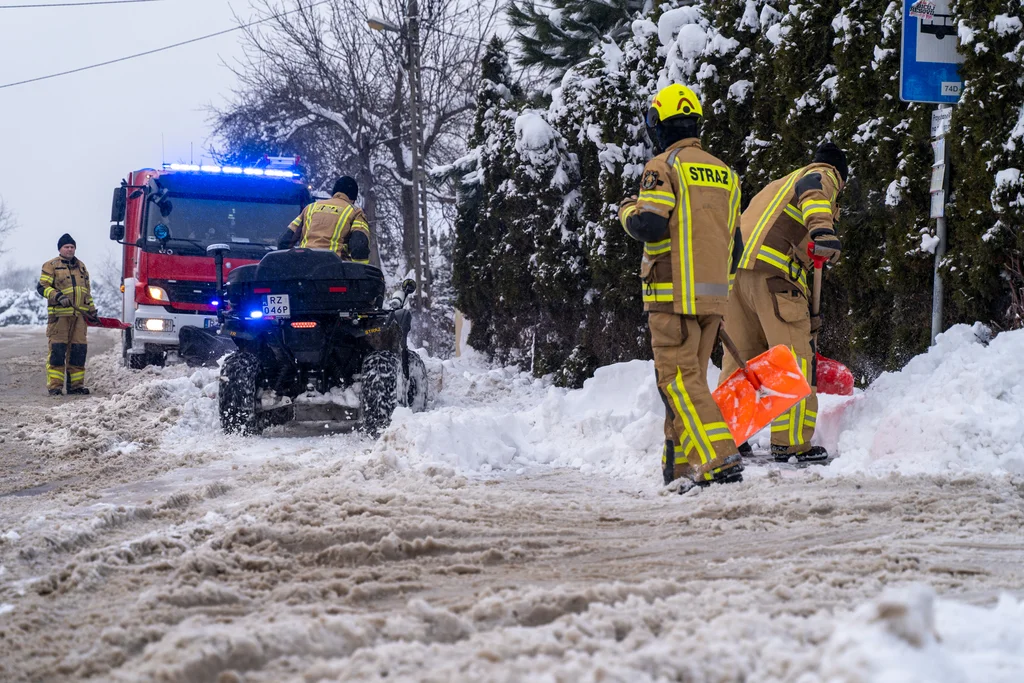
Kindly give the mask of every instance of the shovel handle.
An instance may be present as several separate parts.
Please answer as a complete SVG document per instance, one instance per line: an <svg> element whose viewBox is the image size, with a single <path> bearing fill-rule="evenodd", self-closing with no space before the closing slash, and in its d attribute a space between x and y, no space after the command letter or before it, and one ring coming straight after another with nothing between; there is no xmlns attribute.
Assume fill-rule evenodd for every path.
<svg viewBox="0 0 1024 683"><path fill-rule="evenodd" d="M740 354L734 342L731 338L725 331L724 326L720 324L718 333L722 341L728 352L742 369L745 375L753 386L755 390L760 390L761 384L754 372L750 370L746 362Z"/></svg>

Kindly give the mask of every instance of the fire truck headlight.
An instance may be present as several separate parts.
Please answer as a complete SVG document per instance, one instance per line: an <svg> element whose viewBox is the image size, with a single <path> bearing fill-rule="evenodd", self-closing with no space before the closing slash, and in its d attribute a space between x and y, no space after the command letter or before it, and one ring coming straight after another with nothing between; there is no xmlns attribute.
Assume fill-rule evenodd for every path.
<svg viewBox="0 0 1024 683"><path fill-rule="evenodd" d="M161 301L165 301L169 302L168 296L166 292L163 288L154 286L148 286L147 288L149 296L154 299Z"/></svg>
<svg viewBox="0 0 1024 683"><path fill-rule="evenodd" d="M173 321L168 319L156 318L140 318L136 320L136 326L138 329L152 332L160 332L171 331L173 328Z"/></svg>

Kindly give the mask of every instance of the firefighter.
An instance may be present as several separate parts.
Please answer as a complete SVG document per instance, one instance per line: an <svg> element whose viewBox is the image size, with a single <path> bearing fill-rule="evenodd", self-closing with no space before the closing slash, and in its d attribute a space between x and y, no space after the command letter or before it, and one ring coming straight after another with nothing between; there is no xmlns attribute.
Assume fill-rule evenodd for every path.
<svg viewBox="0 0 1024 683"><path fill-rule="evenodd" d="M831 141L818 146L811 163L770 184L753 198L741 219L743 248L725 319L726 330L735 342L741 355L747 360L780 343L792 349L812 389L810 396L774 421L771 428L771 451L776 461L784 462L795 456L801 462L825 461L829 457L825 448L811 445L817 417L816 376L816 336L820 320L812 320L809 304L808 274L813 266L808 254L808 244L813 243L814 254L835 261L841 253L841 243L834 230L839 213L838 198L849 174L845 153ZM738 367L727 355L724 360L721 377L723 381ZM750 452L745 443L740 449Z"/></svg>
<svg viewBox="0 0 1024 683"><path fill-rule="evenodd" d="M64 385L68 395L85 395L91 393L84 385L85 365L87 353L87 322L97 322L97 311L91 295L90 280L86 267L76 256L76 241L66 233L59 238L57 245L59 256L43 264L37 288L38 293L48 300L48 316L47 335L49 351L47 363L47 388L51 396L61 395Z"/></svg>
<svg viewBox="0 0 1024 683"><path fill-rule="evenodd" d="M356 181L347 175L336 180L333 189L333 196L329 199L315 202L307 206L289 226L279 240L278 249L297 247L334 250L342 259L365 264L369 264L370 252L370 230L364 214L354 203L358 197L358 187Z"/></svg>
<svg viewBox="0 0 1024 683"><path fill-rule="evenodd" d="M723 416L710 394L706 373L728 300L731 266L740 213L740 187L735 173L725 163L701 149L699 138L703 114L701 104L693 90L675 83L659 91L648 111L645 122L658 155L647 163L641 176L639 195L621 201L618 218L629 236L644 243L640 273L644 308L648 315L658 388L666 408L662 465L665 484L684 477L701 486L714 482L742 481L742 461Z"/></svg>

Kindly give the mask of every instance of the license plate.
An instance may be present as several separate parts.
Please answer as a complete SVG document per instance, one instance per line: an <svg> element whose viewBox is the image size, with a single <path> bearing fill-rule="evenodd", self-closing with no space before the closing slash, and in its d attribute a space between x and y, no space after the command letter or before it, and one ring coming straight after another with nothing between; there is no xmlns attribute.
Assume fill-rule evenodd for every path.
<svg viewBox="0 0 1024 683"><path fill-rule="evenodd" d="M204 328L209 329L207 328L215 327L217 323L217 318L204 318Z"/></svg>
<svg viewBox="0 0 1024 683"><path fill-rule="evenodd" d="M271 317L290 318L290 304L289 295L278 295L270 294L263 296L262 307L264 316Z"/></svg>

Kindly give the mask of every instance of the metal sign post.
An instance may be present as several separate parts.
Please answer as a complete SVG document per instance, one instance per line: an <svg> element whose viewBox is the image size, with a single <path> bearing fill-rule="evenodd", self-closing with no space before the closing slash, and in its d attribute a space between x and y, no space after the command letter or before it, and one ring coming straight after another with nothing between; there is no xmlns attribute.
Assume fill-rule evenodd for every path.
<svg viewBox="0 0 1024 683"><path fill-rule="evenodd" d="M950 105L958 101L962 87L958 65L964 61L958 50L957 29L950 10L950 0L903 0L903 26L901 50L900 99L907 102L934 103L940 105L933 113L931 130L934 155L930 185L930 218L936 219L936 235L938 242L935 253L931 344L942 330L943 302L944 288L939 268L946 251L946 234L945 201L948 190L948 153L946 142L952 116Z"/></svg>
<svg viewBox="0 0 1024 683"><path fill-rule="evenodd" d="M931 325L931 344L934 345L936 338L942 331L944 287L940 269L940 264L946 253L946 233L945 198L948 191L948 149L946 143L946 135L949 131L952 110L950 105L940 105L932 114L933 162L930 189L931 196L930 209L930 218L936 219L936 237L939 241L936 246L933 276L933 303Z"/></svg>

